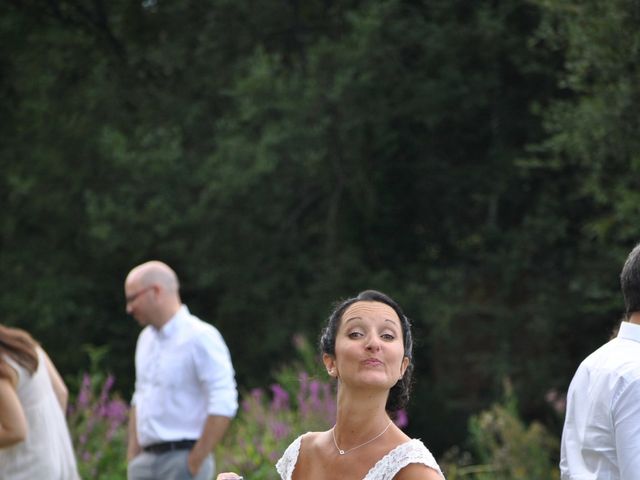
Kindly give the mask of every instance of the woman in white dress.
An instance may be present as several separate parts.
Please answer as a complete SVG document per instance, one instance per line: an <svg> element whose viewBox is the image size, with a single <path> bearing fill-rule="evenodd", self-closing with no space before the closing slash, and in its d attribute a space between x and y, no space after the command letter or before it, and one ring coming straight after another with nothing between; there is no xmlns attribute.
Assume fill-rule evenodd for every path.
<svg viewBox="0 0 640 480"><path fill-rule="evenodd" d="M275 467L283 480L392 480L442 480L444 476L433 456L420 440L410 438L391 421L395 413L408 402L412 377L412 338L410 322L396 302L381 292L369 290L341 303L330 316L320 341L323 361L328 373L338 381L336 425L326 432L310 432L300 436L289 446ZM234 474L220 474L218 480L239 478Z"/></svg>
<svg viewBox="0 0 640 480"><path fill-rule="evenodd" d="M77 480L79 477L70 437L64 414L68 393L62 379L44 350L24 331L0 325L0 479L21 480Z"/></svg>

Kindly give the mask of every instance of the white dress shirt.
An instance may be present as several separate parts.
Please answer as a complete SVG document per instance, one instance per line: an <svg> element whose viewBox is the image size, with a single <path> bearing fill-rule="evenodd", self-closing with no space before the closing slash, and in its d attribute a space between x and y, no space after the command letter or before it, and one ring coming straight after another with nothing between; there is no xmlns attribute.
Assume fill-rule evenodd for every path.
<svg viewBox="0 0 640 480"><path fill-rule="evenodd" d="M640 325L622 321L617 337L595 351L582 362L573 378L568 391L566 416L562 435L560 468L562 480L640 480Z"/></svg>
<svg viewBox="0 0 640 480"><path fill-rule="evenodd" d="M136 381L132 403L136 408L136 424L139 444L143 447L160 442L186 439L197 440L201 435L207 415L233 417L238 409L237 390L229 351L219 331L191 314L184 304L170 321L159 330L151 326L145 327L139 336L135 355Z"/></svg>

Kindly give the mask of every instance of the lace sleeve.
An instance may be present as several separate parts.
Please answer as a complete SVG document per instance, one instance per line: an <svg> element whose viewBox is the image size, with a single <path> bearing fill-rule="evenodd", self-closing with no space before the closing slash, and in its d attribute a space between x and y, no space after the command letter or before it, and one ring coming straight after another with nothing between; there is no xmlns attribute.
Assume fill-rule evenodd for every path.
<svg viewBox="0 0 640 480"><path fill-rule="evenodd" d="M276 469L282 480L291 480L294 469L298 458L302 436L299 436L289 445L282 456L278 461L276 465Z"/></svg>
<svg viewBox="0 0 640 480"><path fill-rule="evenodd" d="M410 464L415 463L422 464L435 470L444 478L441 470L435 459L431 453L419 439L412 439L410 441L398 446L378 461L374 467L369 472L364 480L390 480L403 468Z"/></svg>

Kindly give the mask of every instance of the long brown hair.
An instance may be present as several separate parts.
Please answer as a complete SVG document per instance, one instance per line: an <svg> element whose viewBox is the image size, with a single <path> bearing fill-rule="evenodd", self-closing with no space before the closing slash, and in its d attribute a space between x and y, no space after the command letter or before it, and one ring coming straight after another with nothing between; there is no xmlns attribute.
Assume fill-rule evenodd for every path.
<svg viewBox="0 0 640 480"><path fill-rule="evenodd" d="M35 372L38 366L38 358L36 349L37 343L27 332L20 329L8 327L0 324L0 378L9 378L9 366L2 355L4 354L10 357L17 363L25 368L32 374Z"/></svg>

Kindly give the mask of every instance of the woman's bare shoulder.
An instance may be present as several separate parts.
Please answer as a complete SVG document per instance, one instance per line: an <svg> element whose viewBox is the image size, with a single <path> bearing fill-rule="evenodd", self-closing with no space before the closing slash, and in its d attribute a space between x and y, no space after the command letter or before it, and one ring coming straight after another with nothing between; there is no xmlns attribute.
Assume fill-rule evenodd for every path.
<svg viewBox="0 0 640 480"><path fill-rule="evenodd" d="M313 449L317 448L326 432L308 432L300 436L301 446L304 450L308 449L314 450Z"/></svg>
<svg viewBox="0 0 640 480"><path fill-rule="evenodd" d="M423 464L417 463L411 463L400 470L394 478L396 480L443 480L443 477L435 470Z"/></svg>

